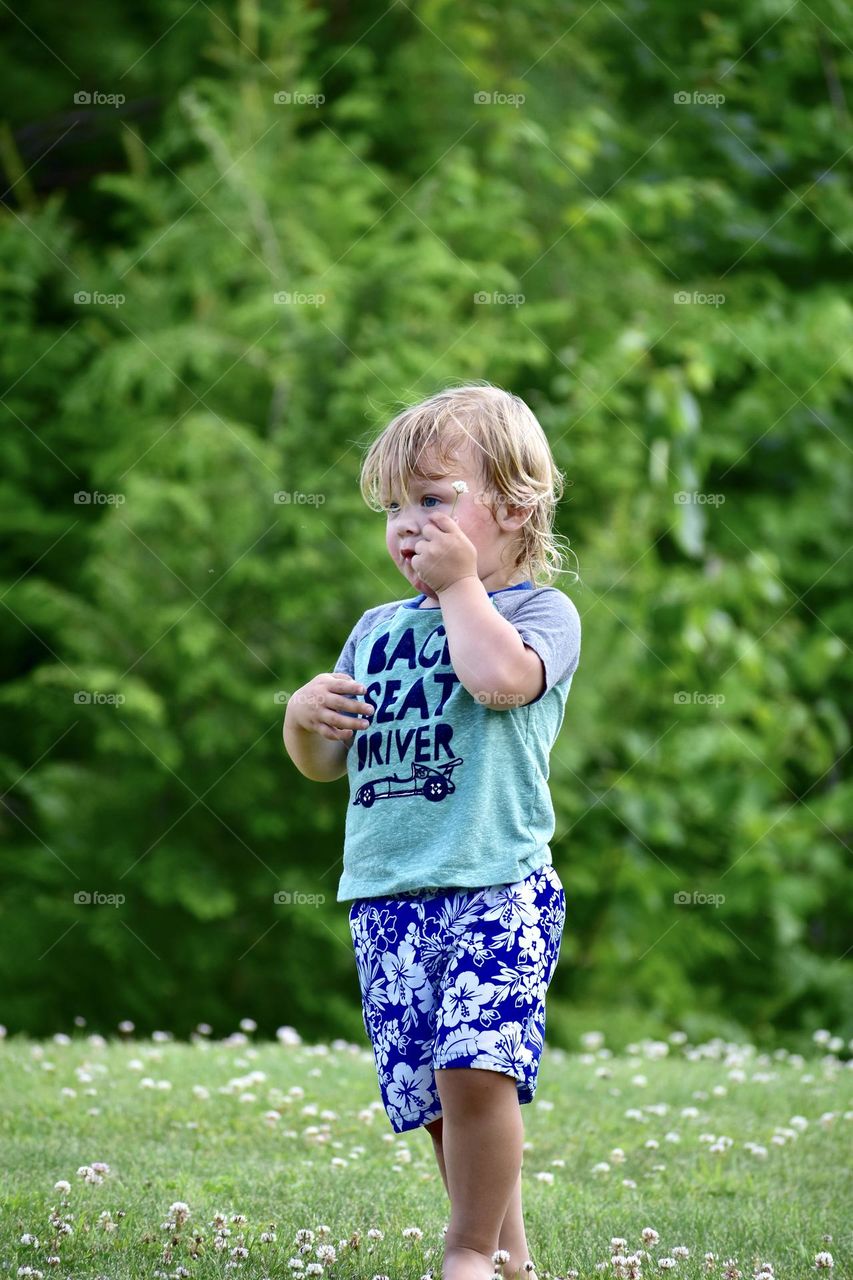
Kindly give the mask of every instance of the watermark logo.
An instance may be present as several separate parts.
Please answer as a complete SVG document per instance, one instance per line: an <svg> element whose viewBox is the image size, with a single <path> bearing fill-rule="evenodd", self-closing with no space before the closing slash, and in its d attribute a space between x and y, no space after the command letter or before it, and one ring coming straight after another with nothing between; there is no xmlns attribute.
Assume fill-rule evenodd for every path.
<svg viewBox="0 0 853 1280"><path fill-rule="evenodd" d="M326 99L322 93L306 93L298 91L276 91L273 95L274 104L280 105L312 106L316 108L325 103Z"/></svg>
<svg viewBox="0 0 853 1280"><path fill-rule="evenodd" d="M525 699L524 694L501 692L503 691L479 691L474 696L474 700L482 705L494 707L515 707L524 705Z"/></svg>
<svg viewBox="0 0 853 1280"><path fill-rule="evenodd" d="M109 294L97 291L83 291L74 292L73 299L75 305L94 305L119 307L125 303L127 297L123 294Z"/></svg>
<svg viewBox="0 0 853 1280"><path fill-rule="evenodd" d="M121 706L126 702L126 696L119 693L102 693L98 691L79 690L74 693L73 700L76 705L104 705Z"/></svg>
<svg viewBox="0 0 853 1280"><path fill-rule="evenodd" d="M508 105L517 109L525 103L527 95L520 93L505 93L497 91L479 91L473 94L474 105Z"/></svg>
<svg viewBox="0 0 853 1280"><path fill-rule="evenodd" d="M279 905L314 906L322 905L326 900L324 894L308 894L298 891L278 891L273 894L274 904Z"/></svg>
<svg viewBox="0 0 853 1280"><path fill-rule="evenodd" d="M125 894L113 894L96 891L81 891L74 892L73 899L75 905L104 905L119 906L125 903L126 899Z"/></svg>
<svg viewBox="0 0 853 1280"><path fill-rule="evenodd" d="M684 891L674 892L673 898L675 905L704 905L721 906L725 901L725 895L719 894L708 894L697 891L690 892Z"/></svg>
<svg viewBox="0 0 853 1280"><path fill-rule="evenodd" d="M714 493L705 493L697 491L677 491L673 496L673 500L676 505L698 505L721 506L726 500L724 494Z"/></svg>
<svg viewBox="0 0 853 1280"><path fill-rule="evenodd" d="M718 108L724 104L726 100L725 95L718 93L709 93L702 91L695 90L691 92L679 91L674 93L673 100L675 105L706 105Z"/></svg>
<svg viewBox="0 0 853 1280"><path fill-rule="evenodd" d="M682 290L674 293L673 300L676 305L685 305L689 304L713 306L717 307L724 305L726 299L725 295L716 293L708 294L696 291L692 292Z"/></svg>
<svg viewBox="0 0 853 1280"><path fill-rule="evenodd" d="M75 92L73 98L74 104L79 106L84 105L100 106L104 105L118 107L122 106L126 101L126 96L122 94L106 93L97 90L91 91L81 90Z"/></svg>
<svg viewBox="0 0 853 1280"><path fill-rule="evenodd" d="M72 496L75 505L106 505L123 506L126 501L126 495L121 493L104 493L100 491L79 491Z"/></svg>
<svg viewBox="0 0 853 1280"><path fill-rule="evenodd" d="M673 700L676 705L708 705L718 707L723 705L725 701L725 695L703 693L699 691L682 691L676 692L673 696Z"/></svg>
<svg viewBox="0 0 853 1280"><path fill-rule="evenodd" d="M273 294L273 301L275 305L323 306L326 301L326 295L322 293L308 293L284 291L278 291Z"/></svg>
<svg viewBox="0 0 853 1280"><path fill-rule="evenodd" d="M474 305L494 305L518 307L524 304L526 299L524 294L507 294L498 292L478 291L473 296Z"/></svg>
<svg viewBox="0 0 853 1280"><path fill-rule="evenodd" d="M318 506L323 505L326 499L325 494L321 493L304 493L300 491L277 491L272 495L275 505L313 505Z"/></svg>

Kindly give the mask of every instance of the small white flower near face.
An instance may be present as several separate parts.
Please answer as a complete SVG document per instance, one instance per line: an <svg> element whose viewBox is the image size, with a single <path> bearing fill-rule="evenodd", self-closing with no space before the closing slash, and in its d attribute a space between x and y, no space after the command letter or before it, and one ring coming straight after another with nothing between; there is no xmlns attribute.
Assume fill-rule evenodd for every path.
<svg viewBox="0 0 853 1280"><path fill-rule="evenodd" d="M463 480L459 480L452 482L452 487L455 492L456 496L454 499L450 514L452 518L453 516L456 504L460 495L468 492L468 488L467 483Z"/></svg>

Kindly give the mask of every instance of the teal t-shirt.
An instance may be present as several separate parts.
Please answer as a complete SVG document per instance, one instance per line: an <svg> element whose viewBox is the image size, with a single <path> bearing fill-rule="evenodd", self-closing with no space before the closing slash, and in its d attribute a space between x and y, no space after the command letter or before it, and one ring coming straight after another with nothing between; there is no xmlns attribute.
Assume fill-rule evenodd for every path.
<svg viewBox="0 0 853 1280"><path fill-rule="evenodd" d="M526 582L488 594L492 603L543 661L546 687L537 699L523 706L501 711L480 703L464 687L453 669L440 607L418 608L425 595L368 609L350 633L334 669L349 675L367 688L363 699L375 707L369 727L356 730L348 746L347 767L350 791L338 902L423 888L474 887L516 882L552 860L549 844L556 823L548 785L550 751L563 721L566 701L579 660L581 632L578 610L563 591Z"/></svg>

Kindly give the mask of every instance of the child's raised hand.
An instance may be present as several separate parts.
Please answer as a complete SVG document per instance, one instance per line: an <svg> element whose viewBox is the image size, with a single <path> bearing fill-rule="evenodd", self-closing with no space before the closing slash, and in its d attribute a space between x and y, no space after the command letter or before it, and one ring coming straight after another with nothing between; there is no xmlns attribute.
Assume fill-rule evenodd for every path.
<svg viewBox="0 0 853 1280"><path fill-rule="evenodd" d="M292 723L307 731L314 732L330 740L348 742L356 729L369 727L370 722L367 716L373 714L375 708L369 703L357 698L357 694L364 693L364 687L346 673L321 673L292 694L289 700L287 714Z"/></svg>
<svg viewBox="0 0 853 1280"><path fill-rule="evenodd" d="M416 542L411 564L419 579L436 594L464 577L477 577L478 556L476 548L460 527L457 519L444 512L432 512L422 528L420 539Z"/></svg>

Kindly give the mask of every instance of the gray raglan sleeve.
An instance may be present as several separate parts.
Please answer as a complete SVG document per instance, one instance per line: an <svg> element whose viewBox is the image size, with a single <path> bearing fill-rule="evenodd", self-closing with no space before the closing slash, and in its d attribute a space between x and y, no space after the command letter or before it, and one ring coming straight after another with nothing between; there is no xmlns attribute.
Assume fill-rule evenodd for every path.
<svg viewBox="0 0 853 1280"><path fill-rule="evenodd" d="M356 633L360 624L360 620L350 633L337 660L332 668L332 672L342 672L354 678L354 661L356 645Z"/></svg>
<svg viewBox="0 0 853 1280"><path fill-rule="evenodd" d="M521 604L510 619L522 638L541 658L545 671L545 687L540 698L558 683L572 676L579 665L581 642L581 625L579 613L569 597L555 587L536 591Z"/></svg>

